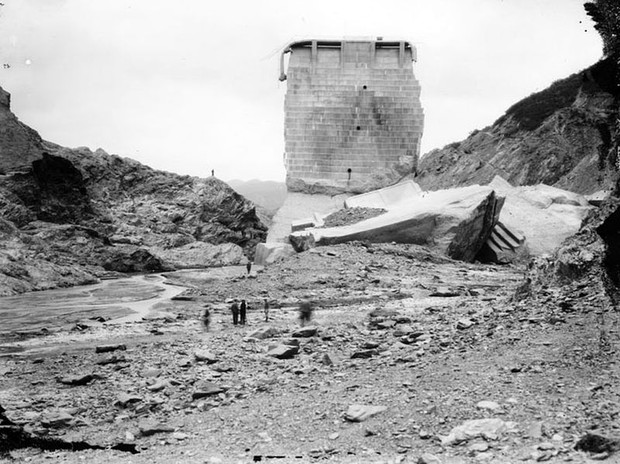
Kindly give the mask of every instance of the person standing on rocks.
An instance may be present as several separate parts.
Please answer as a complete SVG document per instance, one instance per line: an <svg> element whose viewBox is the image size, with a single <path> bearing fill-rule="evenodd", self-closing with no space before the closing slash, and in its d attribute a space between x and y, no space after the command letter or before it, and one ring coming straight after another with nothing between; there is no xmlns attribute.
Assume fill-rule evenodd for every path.
<svg viewBox="0 0 620 464"><path fill-rule="evenodd" d="M252 263L251 261L248 261L247 265L246 263L247 274L249 275L251 273Z"/></svg>
<svg viewBox="0 0 620 464"><path fill-rule="evenodd" d="M237 303L237 300L235 299L232 304L230 309L231 309L233 320L233 325L237 325L239 321L239 307Z"/></svg>
<svg viewBox="0 0 620 464"><path fill-rule="evenodd" d="M309 323L312 317L313 309L311 301L309 299L305 299L300 302L299 308L299 313L300 323L302 327Z"/></svg>
<svg viewBox="0 0 620 464"><path fill-rule="evenodd" d="M208 332L211 321L211 314L209 306L205 305L205 309L203 311L202 318L202 322L206 332Z"/></svg>
<svg viewBox="0 0 620 464"><path fill-rule="evenodd" d="M269 317L270 307L269 302L267 298L264 298L264 308L265 322L267 322L269 321Z"/></svg>
<svg viewBox="0 0 620 464"><path fill-rule="evenodd" d="M244 298L242 301L241 299L240 310L240 323L241 325L245 325L246 323L246 314L247 308L246 301Z"/></svg>

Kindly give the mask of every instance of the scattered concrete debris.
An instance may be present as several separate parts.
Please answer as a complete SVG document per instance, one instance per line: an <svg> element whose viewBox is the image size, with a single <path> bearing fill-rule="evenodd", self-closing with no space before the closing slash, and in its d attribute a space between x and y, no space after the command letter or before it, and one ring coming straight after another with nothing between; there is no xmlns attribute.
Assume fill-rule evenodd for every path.
<svg viewBox="0 0 620 464"><path fill-rule="evenodd" d="M376 406L357 404L349 406L345 414L345 420L352 422L361 422L366 420L370 418L387 410L387 407L383 406Z"/></svg>
<svg viewBox="0 0 620 464"><path fill-rule="evenodd" d="M517 424L514 422L506 422L501 419L494 418L488 419L479 419L469 420L451 430L448 436L441 437L441 443L445 446L455 445L479 437L489 440L497 440L502 437L505 433L509 433L515 430Z"/></svg>

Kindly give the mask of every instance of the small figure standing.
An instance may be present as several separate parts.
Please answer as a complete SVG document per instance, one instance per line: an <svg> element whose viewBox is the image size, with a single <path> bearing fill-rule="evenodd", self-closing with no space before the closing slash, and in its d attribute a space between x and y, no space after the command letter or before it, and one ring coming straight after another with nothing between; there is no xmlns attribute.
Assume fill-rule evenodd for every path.
<svg viewBox="0 0 620 464"><path fill-rule="evenodd" d="M246 267L248 275L250 274L252 266L252 262L251 261L248 261L247 265L246 263Z"/></svg>
<svg viewBox="0 0 620 464"><path fill-rule="evenodd" d="M211 321L211 314L210 310L208 306L205 306L205 308L203 312L201 317L203 325L206 331L208 332Z"/></svg>
<svg viewBox="0 0 620 464"><path fill-rule="evenodd" d="M265 322L267 322L269 321L269 317L270 307L269 302L267 298L265 298L264 301L264 308Z"/></svg>
<svg viewBox="0 0 620 464"><path fill-rule="evenodd" d="M236 298L230 308L232 313L233 319L233 324L236 325L238 324L239 318L239 307L237 303L237 302Z"/></svg>
<svg viewBox="0 0 620 464"><path fill-rule="evenodd" d="M299 314L300 322L301 326L304 326L311 321L313 309L311 301L307 299L301 301L299 308Z"/></svg>
<svg viewBox="0 0 620 464"><path fill-rule="evenodd" d="M212 169L211 171L211 175L213 178L214 174L214 169Z"/></svg>
<svg viewBox="0 0 620 464"><path fill-rule="evenodd" d="M244 298L242 301L241 299L240 310L240 323L241 325L245 325L246 323L246 314L247 308L246 301Z"/></svg>

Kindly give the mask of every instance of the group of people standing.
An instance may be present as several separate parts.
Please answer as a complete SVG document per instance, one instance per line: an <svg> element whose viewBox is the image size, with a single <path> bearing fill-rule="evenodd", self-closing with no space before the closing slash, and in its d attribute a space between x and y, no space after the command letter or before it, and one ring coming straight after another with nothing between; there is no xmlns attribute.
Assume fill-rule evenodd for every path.
<svg viewBox="0 0 620 464"><path fill-rule="evenodd" d="M233 321L233 325L245 325L247 322L247 312L249 307L245 299L240 300L234 299L230 307ZM310 300L308 298L301 301L298 309L300 322L302 326L308 324L311 320L314 308ZM211 312L208 305L206 305L202 315L202 321L205 328L208 331L211 320ZM268 299L264 297L264 304L263 308L264 312L265 322L269 322L270 312L270 304Z"/></svg>
<svg viewBox="0 0 620 464"><path fill-rule="evenodd" d="M247 314L248 306L245 299L242 299L238 305L239 300L235 299L232 304L230 308L232 315L233 321L233 325L245 325L247 321ZM269 317L270 307L269 302L267 298L264 298L264 308L265 322L269 322Z"/></svg>
<svg viewBox="0 0 620 464"><path fill-rule="evenodd" d="M233 319L233 324L236 325L238 324L245 325L246 323L247 307L246 300L242 299L240 304L238 304L238 300L236 298L230 307Z"/></svg>

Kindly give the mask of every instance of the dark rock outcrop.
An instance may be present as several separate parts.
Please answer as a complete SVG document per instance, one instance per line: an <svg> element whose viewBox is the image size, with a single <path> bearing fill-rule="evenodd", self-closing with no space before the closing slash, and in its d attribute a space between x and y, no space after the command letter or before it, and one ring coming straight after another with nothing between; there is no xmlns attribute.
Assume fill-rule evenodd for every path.
<svg viewBox="0 0 620 464"><path fill-rule="evenodd" d="M100 149L94 152L86 148L69 149L42 140L36 132L19 122L10 111L8 94L0 89L0 239L0 295L94 282L111 272L147 272L167 270L182 266L189 256L192 266L209 266L242 264L253 257L256 245L265 239L267 229L257 214L255 205L237 193L225 183L214 177L203 179L155 170L136 161L109 154Z"/></svg>
<svg viewBox="0 0 620 464"><path fill-rule="evenodd" d="M41 158L43 151L43 142L38 133L22 123L18 119L10 110L10 94L0 88L0 174L30 169L32 162Z"/></svg>

